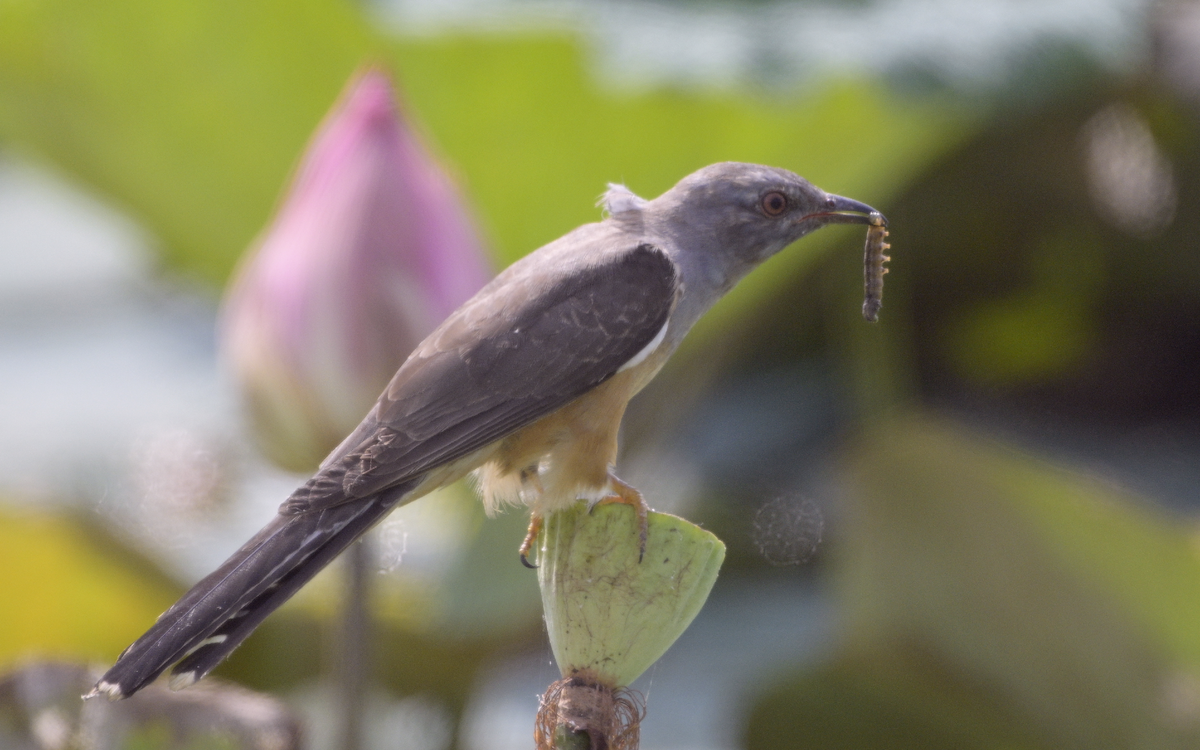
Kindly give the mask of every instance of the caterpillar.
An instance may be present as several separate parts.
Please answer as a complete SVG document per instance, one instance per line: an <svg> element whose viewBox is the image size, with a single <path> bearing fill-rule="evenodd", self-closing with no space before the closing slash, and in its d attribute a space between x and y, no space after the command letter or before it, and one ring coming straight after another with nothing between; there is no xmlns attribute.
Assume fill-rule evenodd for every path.
<svg viewBox="0 0 1200 750"><path fill-rule="evenodd" d="M888 235L886 219L879 212L874 212L869 215L869 225L864 251L864 300L862 310L864 319L869 322L877 322L883 294L884 276L888 271L884 264L891 259L885 252L891 247L885 240Z"/></svg>

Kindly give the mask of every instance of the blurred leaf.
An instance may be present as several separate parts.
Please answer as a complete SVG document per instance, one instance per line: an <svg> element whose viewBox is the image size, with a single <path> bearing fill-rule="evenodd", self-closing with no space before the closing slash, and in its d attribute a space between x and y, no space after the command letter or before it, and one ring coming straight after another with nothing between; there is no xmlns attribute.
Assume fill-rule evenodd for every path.
<svg viewBox="0 0 1200 750"><path fill-rule="evenodd" d="M754 707L746 734L747 748L819 748L827 750L1029 750L1042 747L1002 709L984 687L954 673L909 642L887 642L870 647L846 649L816 671L799 675L773 687Z"/></svg>
<svg viewBox="0 0 1200 750"><path fill-rule="evenodd" d="M963 378L990 386L1008 386L1054 379L1086 366L1089 355L1095 355L1100 332L1096 312L1106 273L1099 250L1104 240L1094 232L1069 224L1058 228L1048 227L1029 263L1025 288L1001 297L981 299L948 321L944 350Z"/></svg>
<svg viewBox="0 0 1200 750"><path fill-rule="evenodd" d="M1041 530L1044 543L1057 554L1072 573L1099 585L1106 594L1113 597L1171 656L1200 668L1200 546L1195 528L1169 524L1168 520L1148 511L1152 506L1145 500L1091 478L1059 474L1048 478L1029 472L1012 474L1016 509L1029 517Z"/></svg>
<svg viewBox="0 0 1200 750"><path fill-rule="evenodd" d="M836 582L845 610L845 641L839 655L819 673L792 676L769 691L750 720L750 747L847 747L837 737L862 737L859 747L1195 747L1200 740L1200 680L1196 672L1200 630L1200 561L1186 535L1139 509L1127 495L936 421L908 416L881 426L852 450L845 477L850 487ZM820 710L832 702L841 705L837 713ZM780 744L791 732L805 735ZM873 723L871 731L852 728Z"/></svg>
<svg viewBox="0 0 1200 750"><path fill-rule="evenodd" d="M152 0L117 0L97 4L80 0L28 0L0 4L0 136L37 150L65 170L126 205L161 237L168 261L211 282L221 283L246 245L261 228L304 143L354 68L371 48L371 39L359 17L346 4L316 0L297 4L278 0L159 3Z"/></svg>
<svg viewBox="0 0 1200 750"><path fill-rule="evenodd" d="M170 262L219 284L267 217L303 144L356 64L389 49L413 109L467 183L505 264L599 214L593 204L608 180L625 181L637 192L653 197L696 168L718 160L758 161L793 168L827 189L870 202L884 201L933 158L956 145L969 128L962 112L937 103L919 105L895 100L873 85L842 83L803 97L774 99L746 94L687 95L669 92L626 96L606 91L586 74L577 41L555 37L410 39L383 44L349 6L316 0L298 5L275 1L159 4L148 0L116 0L99 5L78 0L29 0L0 6L0 136L31 147L131 208L161 236ZM838 234L827 230L803 254L784 253L771 272L756 274L724 306L730 315L774 286Z"/></svg>
<svg viewBox="0 0 1200 750"><path fill-rule="evenodd" d="M169 586L157 573L147 568L140 570L99 543L79 522L69 516L24 514L8 508L0 509L0 568L11 572L0 577L0 601L6 602L4 617L0 617L0 666L29 654L68 655L92 659L112 659L176 599L180 591Z"/></svg>
<svg viewBox="0 0 1200 750"><path fill-rule="evenodd" d="M403 40L395 45L399 79L411 104L464 175L505 265L578 225L600 218L595 203L608 181L623 182L643 197L655 197L688 173L715 161L734 160L773 164L797 171L824 189L882 206L932 161L957 146L973 129L970 113L941 102L917 102L894 98L877 84L842 81L800 96L769 98L748 93L683 94L671 92L624 94L605 89L587 74L578 44L567 38L466 39ZM835 229L821 232L771 260L768 271L752 274L701 323L698 338L754 305L761 296L780 290L792 274L851 230Z"/></svg>
<svg viewBox="0 0 1200 750"><path fill-rule="evenodd" d="M1035 382L1073 371L1090 351L1096 335L1088 311L1076 302L1040 293L979 302L949 328L945 346L959 373L974 382L991 386Z"/></svg>

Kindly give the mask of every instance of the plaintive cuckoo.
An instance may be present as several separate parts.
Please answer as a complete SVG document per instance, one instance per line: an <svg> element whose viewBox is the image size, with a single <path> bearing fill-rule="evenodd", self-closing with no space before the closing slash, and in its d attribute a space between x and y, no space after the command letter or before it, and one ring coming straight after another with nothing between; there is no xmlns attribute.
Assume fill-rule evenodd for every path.
<svg viewBox="0 0 1200 750"><path fill-rule="evenodd" d="M488 512L510 502L529 506L534 521L520 553L524 561L541 517L581 500L630 502L641 515L644 547L646 506L639 493L613 475L619 426L628 401L656 374L697 319L754 267L808 233L830 223L869 224L874 210L865 204L827 193L787 170L743 163L718 163L694 172L658 198L646 202L622 186L611 185L603 200L608 214L601 222L584 225L511 265L442 323L406 360L363 422L326 458L318 472L283 503L274 519L216 570L193 587L120 657L87 697L105 693L111 700L131 695L173 665L171 687L183 687L206 675L276 609L338 554L393 509L473 472Z"/></svg>

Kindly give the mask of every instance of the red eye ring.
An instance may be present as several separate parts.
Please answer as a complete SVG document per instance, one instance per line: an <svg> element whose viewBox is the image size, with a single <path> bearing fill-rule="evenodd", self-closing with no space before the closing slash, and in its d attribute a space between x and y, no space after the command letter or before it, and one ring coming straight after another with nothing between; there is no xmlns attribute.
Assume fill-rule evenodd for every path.
<svg viewBox="0 0 1200 750"><path fill-rule="evenodd" d="M789 202L787 196L783 193L779 191L771 191L762 196L760 205L764 213L770 217L778 217L787 210Z"/></svg>

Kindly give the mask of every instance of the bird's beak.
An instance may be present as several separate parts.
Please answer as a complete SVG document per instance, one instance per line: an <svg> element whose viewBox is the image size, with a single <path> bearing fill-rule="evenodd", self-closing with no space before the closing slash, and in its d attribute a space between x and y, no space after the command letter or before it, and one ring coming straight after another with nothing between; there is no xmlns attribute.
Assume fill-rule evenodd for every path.
<svg viewBox="0 0 1200 750"><path fill-rule="evenodd" d="M877 211L870 206L855 200L835 195L828 195L825 204L821 210L807 215L800 220L817 219L823 224L838 223L872 225L871 215L878 215L882 220L882 226L888 225L886 219Z"/></svg>

